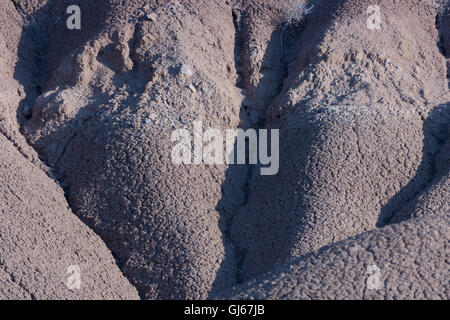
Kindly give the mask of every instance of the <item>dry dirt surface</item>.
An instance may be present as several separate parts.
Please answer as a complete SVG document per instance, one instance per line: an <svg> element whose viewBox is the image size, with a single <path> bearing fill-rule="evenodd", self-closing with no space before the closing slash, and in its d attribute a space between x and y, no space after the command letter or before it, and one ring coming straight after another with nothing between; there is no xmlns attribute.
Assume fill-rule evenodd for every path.
<svg viewBox="0 0 450 320"><path fill-rule="evenodd" d="M433 0L239 0L1 0L0 11L0 299L440 299L449 300L450 136L450 2ZM260 175L260 165L206 164L179 164L172 162L173 132L178 129L191 130L198 119L205 128L279 129L279 171L273 175ZM75 3L81 10L80 30L67 28L67 8ZM373 28L371 17L379 12L380 28Z"/></svg>

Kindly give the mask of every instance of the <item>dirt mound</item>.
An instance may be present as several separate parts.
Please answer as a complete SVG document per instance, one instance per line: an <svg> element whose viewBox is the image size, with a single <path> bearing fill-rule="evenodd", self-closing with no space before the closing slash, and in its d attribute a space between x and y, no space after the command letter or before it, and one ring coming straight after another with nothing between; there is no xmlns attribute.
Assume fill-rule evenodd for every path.
<svg viewBox="0 0 450 320"><path fill-rule="evenodd" d="M67 193L70 204L81 218L98 233L117 256L125 273L145 298L205 298L212 289L221 288L235 282L235 260L232 246L222 232L234 206L238 205L245 174L235 179L229 187L224 188L236 202L221 207L219 202L225 177L226 166L204 166L175 165L169 157L172 145L171 134L175 128L190 128L193 120L201 120L210 127L236 128L239 123L239 109L242 99L241 91L234 87L237 77L234 64L234 29L231 8L222 3L179 3L171 5L132 5L140 8L137 12L117 21L107 22L101 32L66 59L50 78L47 87L49 91L37 98L32 117L27 126L29 140L69 187ZM153 13L158 17L157 22L146 17ZM111 4L111 14L120 8Z"/></svg>
<svg viewBox="0 0 450 320"><path fill-rule="evenodd" d="M4 136L0 133L0 144L1 148L0 159L0 210L2 221L0 228L1 245L0 250L0 299L24 298L31 299L138 299L137 292L121 274L111 253L97 235L83 224L69 209L62 190L41 170L22 156ZM80 268L80 290L69 290L67 284L72 273L70 265Z"/></svg>
<svg viewBox="0 0 450 320"><path fill-rule="evenodd" d="M29 88L33 87L34 78L33 73L29 71L34 69L35 60L32 55L33 41L29 39L23 42L21 37L22 31L26 26L20 14L12 1L3 1L0 5L0 22L3 27L0 33L0 98L0 133L7 137L26 158L31 159L34 163L39 164L38 156L34 150L29 146L24 138L19 131L20 121L17 115L23 113L17 111L23 107L25 100L32 101L36 95L29 94ZM26 53L19 51L21 46Z"/></svg>
<svg viewBox="0 0 450 320"><path fill-rule="evenodd" d="M0 5L0 21L3 27L0 38L1 53L0 58L1 77L0 86L0 209L2 221L0 228L1 245L0 252L0 299L138 299L137 292L123 276L110 252L99 237L83 224L72 212L69 208L62 190L46 173L51 175L50 170L43 165L35 152L26 142L19 130L25 104L36 98L36 74L32 73L36 66L34 51L36 38L22 36L25 29L28 35L36 35L34 27L25 19L26 13L31 14L43 5L43 1L3 1ZM68 289L68 282L73 274L73 270L80 270L80 290L72 290Z"/></svg>
<svg viewBox="0 0 450 320"><path fill-rule="evenodd" d="M353 238L325 247L318 251L289 262L263 275L220 296L225 299L375 299L448 299L448 278L447 273L448 245L447 241L443 241L449 234L448 211L439 217L418 218L359 235Z"/></svg>
<svg viewBox="0 0 450 320"><path fill-rule="evenodd" d="M244 279L248 279L291 257L299 257L323 246L384 225L399 210L429 183L433 177L433 163L442 143L434 134L448 126L448 122L434 123L429 117L447 89L445 58L437 47L438 31L435 26L436 10L428 3L417 1L394 5L389 0L379 3L383 16L382 32L366 28L366 11L371 1L329 1L324 4L318 1L312 14L323 18L306 20L298 37L298 45L290 50L298 53L291 64L282 90L270 107L266 124L267 128L280 128L280 172L274 176L254 176L250 184L250 196L246 205L233 221L231 236L244 256L243 271ZM402 24L395 23L400 17Z"/></svg>

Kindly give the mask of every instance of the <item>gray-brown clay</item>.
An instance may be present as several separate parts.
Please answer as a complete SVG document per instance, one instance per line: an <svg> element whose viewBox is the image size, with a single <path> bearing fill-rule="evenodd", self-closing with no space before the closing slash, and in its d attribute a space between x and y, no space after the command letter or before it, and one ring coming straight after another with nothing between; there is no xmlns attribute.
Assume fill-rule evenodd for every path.
<svg viewBox="0 0 450 320"><path fill-rule="evenodd" d="M367 27L369 0L310 0L302 17L286 25L286 13L299 1L215 0L123 0L77 1L82 13L80 30L66 27L68 0L3 0L0 4L0 284L0 299L448 299L450 184L449 94L450 42L450 3L434 0L376 1L381 13L381 29ZM176 164L171 157L174 130L191 128L197 119L207 128L279 129L279 171L273 175L261 175L259 165L209 164ZM371 268L377 268L377 289L370 288ZM73 273L79 273L81 286L73 289Z"/></svg>

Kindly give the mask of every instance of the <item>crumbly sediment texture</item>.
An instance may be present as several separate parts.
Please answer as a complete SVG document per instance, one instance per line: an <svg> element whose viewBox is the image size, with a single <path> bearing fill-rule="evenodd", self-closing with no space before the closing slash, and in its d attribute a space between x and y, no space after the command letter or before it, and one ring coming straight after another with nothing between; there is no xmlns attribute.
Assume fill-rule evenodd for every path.
<svg viewBox="0 0 450 320"><path fill-rule="evenodd" d="M310 0L304 6L311 9L296 23L286 24L286 9L284 1L188 0L78 1L82 14L82 30L69 30L66 26L68 0L7 0L0 4L0 87L0 210L3 219L0 228L0 298L57 299L205 299L209 298L258 299L430 299L448 299L449 150L449 4L442 0L380 1L381 30L367 28L369 0ZM261 176L258 165L177 165L171 161L172 134L177 128L191 131L195 120L202 120L205 128L280 129L280 171L274 176ZM378 265L382 275L382 289L367 290L367 267ZM82 290L69 290L66 284L70 264L81 267Z"/></svg>

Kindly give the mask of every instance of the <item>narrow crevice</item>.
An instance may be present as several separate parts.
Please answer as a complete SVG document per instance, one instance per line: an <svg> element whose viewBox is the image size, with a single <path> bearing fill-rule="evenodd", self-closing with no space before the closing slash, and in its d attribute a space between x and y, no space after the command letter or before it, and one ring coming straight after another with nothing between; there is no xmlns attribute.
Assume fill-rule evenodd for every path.
<svg viewBox="0 0 450 320"><path fill-rule="evenodd" d="M264 116L267 110L283 91L285 80L289 76L288 67L290 57L284 54L280 48L280 39L282 32L280 25L273 32L265 53L263 59L279 59L275 64L277 67L268 71L278 73L278 77L279 84L273 94L264 104L262 108L252 108L257 114L256 121L250 121L248 112L250 108L247 104L253 105L254 101L248 101L241 106L241 119L244 125L241 129L245 130L251 128L257 130L267 128L267 118ZM250 77L255 70L252 70L252 66L249 62L249 44L248 40L250 31L245 29L244 23L242 14L247 14L240 9L232 9L233 22L235 34L235 68L238 74L238 78L236 82L236 87L243 90L246 94L243 100L250 99L257 99L262 97L266 90L260 83L257 88L251 88ZM251 194L250 185L258 168L254 165L246 164L246 175L242 190L243 190L243 200L240 205L234 211L229 219L226 223L224 232L225 236L230 242L234 249L234 253L237 259L236 284L241 284L244 282L243 269L243 264L246 257L246 253L239 244L234 241L231 232L234 220L236 216L248 203ZM295 30L299 32L303 28L303 24L299 24L295 26ZM293 42L288 42L289 47L285 52L293 48ZM248 96L252 90L252 97ZM263 73L262 69L257 72ZM248 150L248 143L245 148ZM276 54L273 54L274 50L276 50ZM249 163L247 158L245 163ZM294 38L298 39L299 35Z"/></svg>
<svg viewBox="0 0 450 320"><path fill-rule="evenodd" d="M25 16L20 6L17 2L18 1L12 0L11 1L11 2L13 5L15 9L21 18L24 19Z"/></svg>
<svg viewBox="0 0 450 320"><path fill-rule="evenodd" d="M33 66L32 65L30 70L31 78L31 83L28 85L24 84L25 93L25 97L21 102L17 112L17 119L19 123L21 133L23 133L23 127L32 115L32 109L37 97L43 93L43 90L45 78L45 63L48 52L49 45L48 42L48 28L39 18L35 18L32 16L23 16L24 23L22 33L23 41L30 41L31 45Z"/></svg>
<svg viewBox="0 0 450 320"><path fill-rule="evenodd" d="M231 234L231 229L234 218L238 213L247 203L249 196L249 186L251 175L251 167L247 165L246 168L247 169L246 176L243 187L244 197L242 204L234 210L225 225L224 235L232 245L236 259L236 275L235 279L237 285L243 282L243 277L242 270L245 257L244 253L235 242ZM241 31L241 26L240 13L236 9L232 9L232 14L234 30L235 40L234 52L235 58L235 67L238 76L236 82L236 88L244 89L245 75L242 68L243 60L243 56L245 45L245 39Z"/></svg>
<svg viewBox="0 0 450 320"><path fill-rule="evenodd" d="M438 39L437 46L440 52L446 60L446 78L448 82L447 88L450 89L450 54L449 50L450 46L448 42L450 41L450 35L448 35L449 31L450 30L446 30L446 26L450 25L448 21L450 16L450 5L446 9L442 9L442 11L436 15L435 21L435 25L438 35ZM442 27L442 19L448 19L443 23ZM450 93L450 90L443 94L446 95ZM448 34L444 34L445 31Z"/></svg>
<svg viewBox="0 0 450 320"><path fill-rule="evenodd" d="M137 71L138 67L137 51L138 47L137 47L139 40L138 36L139 37L142 27L141 22L140 24L139 22L134 25L131 39L128 41L129 51L129 57L130 59L133 63L133 71Z"/></svg>
<svg viewBox="0 0 450 320"><path fill-rule="evenodd" d="M445 58L449 58L449 55L450 53L447 52L446 45L445 41L444 36L442 33L441 26L441 17L439 13L435 18L435 26L438 33L438 40L437 45L441 53Z"/></svg>
<svg viewBox="0 0 450 320"><path fill-rule="evenodd" d="M244 85L245 73L243 69L243 53L244 53L243 49L245 46L245 40L241 31L241 22L240 18L241 12L237 9L232 9L232 14L234 30L235 42L234 48L235 66L236 72L237 70L238 77L236 81L236 87L241 88L239 89L244 89Z"/></svg>

